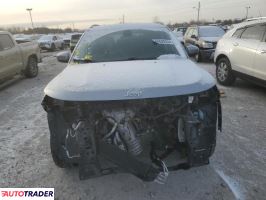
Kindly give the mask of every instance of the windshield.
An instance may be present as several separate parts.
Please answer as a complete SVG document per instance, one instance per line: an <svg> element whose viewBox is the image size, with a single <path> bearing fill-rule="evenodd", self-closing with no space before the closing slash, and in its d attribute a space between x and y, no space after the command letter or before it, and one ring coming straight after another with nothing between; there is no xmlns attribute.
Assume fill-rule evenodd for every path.
<svg viewBox="0 0 266 200"><path fill-rule="evenodd" d="M222 28L215 26L208 26L204 27L199 27L199 33L200 37L220 37L224 35L225 33L225 32Z"/></svg>
<svg viewBox="0 0 266 200"><path fill-rule="evenodd" d="M74 53L73 57L72 62L76 63L93 62L109 62L116 61L139 60L143 60L156 59L162 55L180 55L176 47L172 41L170 36L167 32L154 30L124 30L120 31L114 32L107 34L103 34L103 36L95 38L96 32L92 33L88 32L83 36L79 44Z"/></svg>
<svg viewBox="0 0 266 200"><path fill-rule="evenodd" d="M54 36L50 35L45 35L41 37L40 40L52 40L52 37Z"/></svg>

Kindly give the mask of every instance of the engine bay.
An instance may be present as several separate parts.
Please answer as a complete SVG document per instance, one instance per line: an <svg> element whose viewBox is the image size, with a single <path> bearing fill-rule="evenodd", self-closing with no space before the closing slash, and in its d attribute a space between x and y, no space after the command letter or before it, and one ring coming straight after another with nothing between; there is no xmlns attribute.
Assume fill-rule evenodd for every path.
<svg viewBox="0 0 266 200"><path fill-rule="evenodd" d="M74 102L58 100L45 95L42 105L48 114L48 120L51 136L60 136L59 146L60 154L67 163L78 163L80 179L85 179L104 175L112 173L123 172L131 173L145 181L155 181L162 184L166 181L169 171L189 168L209 164L209 157L213 154L216 143L216 133L217 127L221 132L221 106L219 98L219 93L216 86L207 91L196 94L179 96L145 99L110 101Z"/></svg>

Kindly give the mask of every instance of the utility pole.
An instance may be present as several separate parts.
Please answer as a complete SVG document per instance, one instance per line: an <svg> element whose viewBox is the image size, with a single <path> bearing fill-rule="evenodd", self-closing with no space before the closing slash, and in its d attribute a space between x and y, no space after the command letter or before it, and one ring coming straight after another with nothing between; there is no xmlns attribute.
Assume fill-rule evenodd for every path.
<svg viewBox="0 0 266 200"><path fill-rule="evenodd" d="M122 18L122 24L126 23L125 22L125 15L123 15Z"/></svg>
<svg viewBox="0 0 266 200"><path fill-rule="evenodd" d="M74 33L75 28L75 24L73 23L72 22L73 31Z"/></svg>
<svg viewBox="0 0 266 200"><path fill-rule="evenodd" d="M202 3L198 2L198 15L197 22L199 26L199 20L200 14L201 4Z"/></svg>
<svg viewBox="0 0 266 200"><path fill-rule="evenodd" d="M246 8L246 19L248 19L249 9L252 7L248 6Z"/></svg>
<svg viewBox="0 0 266 200"><path fill-rule="evenodd" d="M32 9L33 8L28 8L26 9L29 13L31 21L32 29L34 29L34 27L31 13Z"/></svg>
<svg viewBox="0 0 266 200"><path fill-rule="evenodd" d="M259 15L259 17L263 17L262 16L260 9L258 9Z"/></svg>
<svg viewBox="0 0 266 200"><path fill-rule="evenodd" d="M200 15L201 4L202 3L198 2L198 7L192 7L197 10L197 23L199 26L200 19L199 21Z"/></svg>

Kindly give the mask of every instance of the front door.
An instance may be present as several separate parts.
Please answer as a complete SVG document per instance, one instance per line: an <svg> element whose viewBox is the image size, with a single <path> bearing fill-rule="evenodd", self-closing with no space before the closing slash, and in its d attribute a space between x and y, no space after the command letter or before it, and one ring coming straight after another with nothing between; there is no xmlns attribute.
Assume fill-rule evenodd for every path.
<svg viewBox="0 0 266 200"><path fill-rule="evenodd" d="M257 48L254 64L254 69L255 77L266 81L266 33L265 34L264 38L260 43L258 49ZM266 25L264 25L265 29L266 32L266 30Z"/></svg>
<svg viewBox="0 0 266 200"><path fill-rule="evenodd" d="M22 67L22 61L20 56L18 47L16 46L15 45L13 41L8 34L0 34L0 79L3 79L13 75L17 73Z"/></svg>
<svg viewBox="0 0 266 200"><path fill-rule="evenodd" d="M242 34L237 38L233 39L233 46L231 52L230 51L231 63L233 65L234 70L253 76L255 76L253 66L255 58L256 52L261 42L264 32L264 27L263 27L259 25L251 25L253 26L246 27Z"/></svg>

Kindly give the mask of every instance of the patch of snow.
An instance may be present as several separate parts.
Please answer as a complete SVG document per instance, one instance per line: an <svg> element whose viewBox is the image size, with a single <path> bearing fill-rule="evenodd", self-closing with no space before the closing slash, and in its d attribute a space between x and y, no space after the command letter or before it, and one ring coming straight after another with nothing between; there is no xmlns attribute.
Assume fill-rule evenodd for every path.
<svg viewBox="0 0 266 200"><path fill-rule="evenodd" d="M241 186L237 181L230 177L224 174L224 172L215 169L215 170L218 174L226 183L233 193L237 200L245 200L244 192Z"/></svg>

